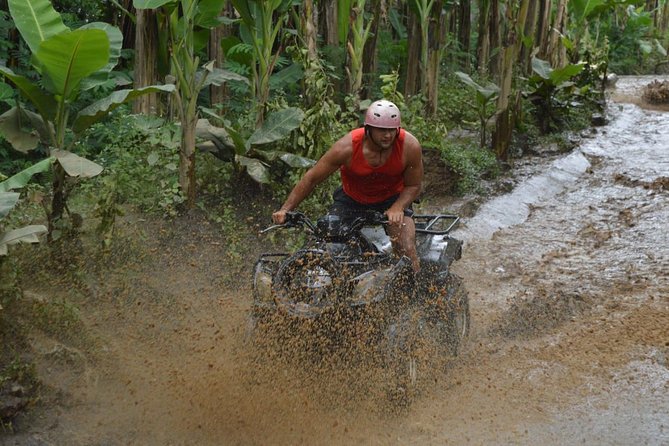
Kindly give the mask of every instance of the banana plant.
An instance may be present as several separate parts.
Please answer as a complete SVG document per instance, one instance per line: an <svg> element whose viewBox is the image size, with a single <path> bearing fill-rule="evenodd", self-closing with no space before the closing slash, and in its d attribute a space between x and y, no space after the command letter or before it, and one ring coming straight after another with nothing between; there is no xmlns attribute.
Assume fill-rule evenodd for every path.
<svg viewBox="0 0 669 446"><path fill-rule="evenodd" d="M365 25L365 0L354 0L351 5L351 29L350 27L351 38L347 43L347 49L349 57L349 93L358 97L360 91L362 87L363 69L363 58L365 45L370 35L370 30L373 22L369 19Z"/></svg>
<svg viewBox="0 0 669 446"><path fill-rule="evenodd" d="M37 82L15 73L5 66L0 66L0 74L13 83L35 111L29 110L19 103L0 117L0 130L16 150L26 151L34 149L41 143L46 149L47 155L59 161L52 164L54 174L51 209L48 215L50 237L67 209L67 197L65 185L70 174L61 161L74 159L85 160L66 150L66 135L70 132L78 134L122 104L140 95L161 91L170 92L174 90L174 85L158 85L132 90L118 90L108 97L86 105L80 103L80 93L107 80L118 61L122 44L122 34L117 28L102 22L90 23L74 30L65 26L61 16L48 0L8 0L8 6L16 27L33 54L32 64L41 77ZM85 106L74 116L70 116L74 105ZM95 163L86 160L87 168ZM102 171L99 166L93 170Z"/></svg>
<svg viewBox="0 0 669 446"><path fill-rule="evenodd" d="M288 137L292 131L299 127L305 115L301 109L295 108L286 108L268 114L267 118L260 127L254 130L247 138L243 132L228 125L224 127L213 127L207 120L199 126L199 136L210 141L216 140L217 151L216 156L223 160L232 162L237 172L246 171L251 178L262 185L271 182L270 171L270 165L276 161L280 161L293 168L305 168L310 167L314 164L313 160L288 152L274 150L268 151L262 149L267 146ZM204 110L214 120L220 119L213 110Z"/></svg>
<svg viewBox="0 0 669 446"><path fill-rule="evenodd" d="M256 127L260 126L264 120L265 110L270 93L272 75L280 54L275 48L284 26L288 19L291 8L302 3L298 0L232 0L233 5L238 13L241 21L241 34L243 45L250 45L252 57L251 64L251 97L255 104L256 116Z"/></svg>
<svg viewBox="0 0 669 446"><path fill-rule="evenodd" d="M199 112L197 106L198 97L201 90L210 85L220 85L229 80L248 82L246 78L226 70L214 67L214 61L208 62L200 67L200 60L197 54L197 30L208 30L220 24L219 16L226 0L134 0L133 4L136 9L157 9L166 17L169 24L165 30L168 36L167 43L170 56L170 76L176 84L175 101L181 127L181 138L179 172L179 182L181 190L186 199L186 207L194 208L196 195L195 163L196 133Z"/></svg>
<svg viewBox="0 0 669 446"><path fill-rule="evenodd" d="M428 64L429 48L429 19L432 8L435 3L435 0L411 0L407 3L413 9L419 20L421 36L421 54L420 58L421 82L421 91L425 91L426 89Z"/></svg>
<svg viewBox="0 0 669 446"><path fill-rule="evenodd" d="M476 93L476 100L477 112L480 124L480 147L483 148L486 143L486 133L489 120L494 112L488 114L488 104L492 101L496 100L500 92L500 87L493 83L489 83L486 85L481 85L476 82L468 75L462 72L455 72L456 76L465 84L474 89Z"/></svg>
<svg viewBox="0 0 669 446"><path fill-rule="evenodd" d="M532 60L533 75L528 78L528 85L529 89L523 93L535 106L540 129L545 134L549 132L552 126L559 117L559 113L567 108L567 104L560 100L558 96L560 94L572 95L575 89L575 83L571 80L583 70L584 64L580 63L576 64L569 64L561 68L553 69L548 62L534 57Z"/></svg>
<svg viewBox="0 0 669 446"><path fill-rule="evenodd" d="M39 173L43 172L49 169L54 160L51 156L50 158L43 160L11 177L0 182L0 222L11 212L18 202L21 193L12 191L26 186L33 175ZM43 225L31 225L6 231L0 223L0 257L8 255L8 246L22 242L27 243L38 243L40 234L47 232L47 228ZM4 178L0 174L0 179Z"/></svg>

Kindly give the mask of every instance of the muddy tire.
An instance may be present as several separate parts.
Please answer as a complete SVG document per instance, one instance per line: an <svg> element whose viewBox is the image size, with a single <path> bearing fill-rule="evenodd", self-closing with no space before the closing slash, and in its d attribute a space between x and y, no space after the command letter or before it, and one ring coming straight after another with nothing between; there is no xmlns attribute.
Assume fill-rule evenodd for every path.
<svg viewBox="0 0 669 446"><path fill-rule="evenodd" d="M384 344L384 352L386 367L388 375L388 394L392 402L403 404L410 403L417 393L419 388L420 375L426 363L421 351L423 340L423 325L425 321L422 312L418 309L407 309L400 313L396 319L389 325Z"/></svg>
<svg viewBox="0 0 669 446"><path fill-rule="evenodd" d="M471 325L468 294L460 277L450 273L446 284L447 294L447 313L448 329L447 344L451 354L456 357L462 349L465 340L469 334Z"/></svg>
<svg viewBox="0 0 669 446"><path fill-rule="evenodd" d="M335 263L327 253L310 249L309 251L299 251L282 262L277 271L272 286L274 300L278 308L294 316L305 317L309 318L319 316L324 310L332 305L336 298L336 283L338 270Z"/></svg>

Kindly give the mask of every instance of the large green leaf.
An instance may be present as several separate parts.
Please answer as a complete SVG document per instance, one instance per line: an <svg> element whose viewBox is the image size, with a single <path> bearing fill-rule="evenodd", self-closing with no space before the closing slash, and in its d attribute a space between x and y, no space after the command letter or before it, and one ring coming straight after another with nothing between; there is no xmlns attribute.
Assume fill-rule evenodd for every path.
<svg viewBox="0 0 669 446"><path fill-rule="evenodd" d="M39 243L38 235L47 232L47 228L42 225L31 225L25 227L13 230L0 235L0 256L7 255L7 249L8 245L15 244L20 242L31 243Z"/></svg>
<svg viewBox="0 0 669 446"><path fill-rule="evenodd" d="M62 33L42 42L36 56L43 65L44 69L52 81L55 89L54 93L62 96L67 99L71 98L76 92L81 80L99 70L109 62L109 40L105 31L98 29L81 29L70 32Z"/></svg>
<svg viewBox="0 0 669 446"><path fill-rule="evenodd" d="M15 150L24 153L34 150L38 146L40 139L39 135L34 130L26 127L27 121L24 116L20 107L14 107L1 115L0 116L0 132L5 139L10 143Z"/></svg>
<svg viewBox="0 0 669 446"><path fill-rule="evenodd" d="M54 157L49 157L25 169L2 182L0 182L0 193L5 193L11 190L22 188L28 184L32 177L34 175L48 170L55 159Z"/></svg>
<svg viewBox="0 0 669 446"><path fill-rule="evenodd" d="M14 93L14 89L9 85L3 82L0 82L0 102L2 102L13 105Z"/></svg>
<svg viewBox="0 0 669 446"><path fill-rule="evenodd" d="M239 164L245 167L249 175L257 182L262 184L266 184L270 182L270 177L269 170L260 160L253 158L246 157L238 155L237 154L236 159Z"/></svg>
<svg viewBox="0 0 669 446"><path fill-rule="evenodd" d="M133 0L133 6L137 9L154 9L159 8L166 4L174 2L176 0Z"/></svg>
<svg viewBox="0 0 669 446"><path fill-rule="evenodd" d="M67 151L58 149L51 150L52 155L70 177L89 178L94 177L102 173L103 167L91 161Z"/></svg>
<svg viewBox="0 0 669 446"><path fill-rule="evenodd" d="M173 92L175 89L175 85L170 84L164 85L149 86L137 89L127 89L115 91L109 96L90 105L79 112L73 124L72 128L74 132L78 133L84 130L104 117L111 111L124 103L134 99L145 94L160 92Z"/></svg>
<svg viewBox="0 0 669 446"><path fill-rule="evenodd" d="M309 158L304 157L290 153L282 153L279 158L285 163L291 167L296 168L308 168L312 167L315 163L315 161Z"/></svg>
<svg viewBox="0 0 669 446"><path fill-rule="evenodd" d="M532 68L535 73L542 78L546 80L550 80L550 75L553 70L549 62L535 57L533 57L531 62Z"/></svg>
<svg viewBox="0 0 669 446"><path fill-rule="evenodd" d="M304 118L304 113L301 109L295 108L287 108L269 114L263 125L252 134L247 143L247 146L266 144L280 140L288 136L292 130L298 128Z"/></svg>
<svg viewBox="0 0 669 446"><path fill-rule="evenodd" d="M43 117L50 120L54 118L57 105L55 98L52 95L45 92L35 83L24 77L16 74L13 71L6 67L0 65L0 73L13 82L21 92L23 96L31 102Z"/></svg>
<svg viewBox="0 0 669 446"><path fill-rule="evenodd" d="M46 144L50 143L50 138L53 133L53 126L51 122L44 122L42 116L24 108L14 107L0 116L0 131L3 135L11 144L14 149L23 153L26 153L36 148L40 141Z"/></svg>
<svg viewBox="0 0 669 446"><path fill-rule="evenodd" d="M81 90L88 90L97 86L101 85L108 80L109 74L119 62L123 41L123 36L120 30L116 27L107 23L101 22L91 22L78 29L99 29L105 31L109 40L109 59L107 64L101 69L82 81Z"/></svg>
<svg viewBox="0 0 669 446"><path fill-rule="evenodd" d="M231 0L234 7L240 16L242 20L248 27L252 28L255 26L255 22L253 10L254 10L254 0Z"/></svg>
<svg viewBox="0 0 669 446"><path fill-rule="evenodd" d="M570 0L569 5L569 10L571 14L575 17L577 21L581 21L587 18L598 8L605 4L605 0Z"/></svg>
<svg viewBox="0 0 669 446"><path fill-rule="evenodd" d="M458 78L461 81L467 85L477 90L481 88L482 88L478 83L473 80L470 76L465 73L458 71L454 73Z"/></svg>
<svg viewBox="0 0 669 446"><path fill-rule="evenodd" d="M198 5L198 13L195 19L195 24L200 27L211 28L218 26L220 23L219 17L224 6L227 0L199 0Z"/></svg>
<svg viewBox="0 0 669 446"><path fill-rule="evenodd" d="M14 207L18 201L20 194L13 192L0 192L0 219L4 218Z"/></svg>
<svg viewBox="0 0 669 446"><path fill-rule="evenodd" d="M550 77L551 81L557 86L567 81L582 71L584 67L582 64L569 64L561 68L556 69L551 72Z"/></svg>
<svg viewBox="0 0 669 446"><path fill-rule="evenodd" d="M37 52L42 41L46 40L69 29L64 24L60 15L52 6L50 0L8 0L8 4L11 15L18 30L30 48L33 54Z"/></svg>
<svg viewBox="0 0 669 446"><path fill-rule="evenodd" d="M217 68L213 68L207 75L203 87L211 85L219 86L223 84L228 81L237 81L242 82L248 85L251 83L248 78L244 76L238 74L229 70L221 69Z"/></svg>
<svg viewBox="0 0 669 446"><path fill-rule="evenodd" d="M286 88L288 86L295 86L304 76L303 70L300 64L296 64L294 63L272 75L270 78L270 84L271 88L277 90Z"/></svg>

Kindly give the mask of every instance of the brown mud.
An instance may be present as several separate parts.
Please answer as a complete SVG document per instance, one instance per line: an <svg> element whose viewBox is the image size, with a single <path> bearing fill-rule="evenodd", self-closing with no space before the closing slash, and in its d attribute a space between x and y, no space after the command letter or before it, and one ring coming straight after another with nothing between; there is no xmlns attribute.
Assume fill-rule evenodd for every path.
<svg viewBox="0 0 669 446"><path fill-rule="evenodd" d="M584 143L578 154L555 163L539 158L509 196L486 203L464 220L459 235L465 241L464 256L454 267L469 289L473 330L461 355L422 375L422 391L407 405L394 405L386 396L382 369L354 353L308 358L308 340L295 344L281 336L274 337L278 351L300 346L297 359L253 347L245 335L250 302L250 270L262 241L242 241L238 257L227 257L221 247L232 243L197 213L173 224L127 218L123 223L124 238L143 242L111 257L104 273L90 272L73 289L61 288L62 293L76 294L86 342L59 342L36 331L30 340L44 385L41 404L15 421L15 434L0 431L0 445L304 445L585 444L669 444L669 236L664 228L669 214L667 158L651 149L667 142L666 116L618 102L623 109L611 125ZM645 163L635 154L635 166L625 165L615 151L645 143L649 158ZM426 212L466 209L463 204L433 197L423 205ZM59 299L54 289L35 281L27 287L37 301ZM230 279L230 268L237 268L236 279Z"/></svg>

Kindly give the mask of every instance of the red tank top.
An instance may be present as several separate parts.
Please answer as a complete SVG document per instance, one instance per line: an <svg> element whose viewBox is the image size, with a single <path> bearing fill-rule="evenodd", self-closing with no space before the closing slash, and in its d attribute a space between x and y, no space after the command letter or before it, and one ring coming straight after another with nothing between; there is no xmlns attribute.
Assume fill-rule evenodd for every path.
<svg viewBox="0 0 669 446"><path fill-rule="evenodd" d="M368 204L378 203L400 193L404 187L403 176L404 172L403 159L403 154L405 135L405 130L400 129L389 157L383 165L374 168L368 164L363 153L364 128L359 128L351 131L353 151L349 167L345 165L340 168L343 191L349 196L359 203Z"/></svg>

